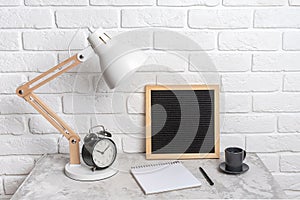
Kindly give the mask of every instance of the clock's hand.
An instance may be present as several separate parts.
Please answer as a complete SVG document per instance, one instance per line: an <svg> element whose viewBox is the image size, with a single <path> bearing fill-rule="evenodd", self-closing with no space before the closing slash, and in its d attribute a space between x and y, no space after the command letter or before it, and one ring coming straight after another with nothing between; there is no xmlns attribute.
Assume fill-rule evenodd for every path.
<svg viewBox="0 0 300 200"><path fill-rule="evenodd" d="M103 153L109 148L109 144L103 152Z"/></svg>
<svg viewBox="0 0 300 200"><path fill-rule="evenodd" d="M98 150L95 150L98 152L102 154L104 153L104 151L102 152Z"/></svg>

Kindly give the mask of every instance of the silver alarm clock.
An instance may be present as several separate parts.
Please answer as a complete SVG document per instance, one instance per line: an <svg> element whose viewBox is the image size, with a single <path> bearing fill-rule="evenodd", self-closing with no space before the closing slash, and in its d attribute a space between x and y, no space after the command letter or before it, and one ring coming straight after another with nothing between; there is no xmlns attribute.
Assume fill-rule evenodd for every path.
<svg viewBox="0 0 300 200"><path fill-rule="evenodd" d="M99 125L91 128L88 135L85 136L84 140L84 144L82 148L82 158L84 162L94 170L98 170L105 169L112 165L114 162L116 158L117 154L117 150L116 146L114 142L111 138L112 137L111 133L107 132L104 127L105 126ZM98 131L94 132L95 128L101 128L101 130L97 132Z"/></svg>

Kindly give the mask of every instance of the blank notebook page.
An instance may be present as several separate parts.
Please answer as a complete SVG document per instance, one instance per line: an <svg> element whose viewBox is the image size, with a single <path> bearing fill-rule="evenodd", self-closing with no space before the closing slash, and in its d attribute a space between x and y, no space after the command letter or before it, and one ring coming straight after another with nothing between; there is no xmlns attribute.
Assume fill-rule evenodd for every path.
<svg viewBox="0 0 300 200"><path fill-rule="evenodd" d="M149 194L162 192L181 189L201 186L200 182L188 169L184 167L182 163L178 161L173 162L158 164L133 167L132 166L131 172L134 177L143 190L145 194Z"/></svg>

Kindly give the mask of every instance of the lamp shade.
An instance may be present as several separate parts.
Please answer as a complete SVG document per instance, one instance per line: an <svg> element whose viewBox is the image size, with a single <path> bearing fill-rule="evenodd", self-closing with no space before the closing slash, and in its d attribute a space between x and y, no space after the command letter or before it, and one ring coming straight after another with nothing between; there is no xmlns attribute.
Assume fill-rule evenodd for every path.
<svg viewBox="0 0 300 200"><path fill-rule="evenodd" d="M99 57L100 61L101 69L104 78L108 86L112 89L119 85L124 81L131 75L146 61L147 57L143 52L137 50L132 48L129 44L122 41L118 41L118 37L114 38L110 38L106 33L104 33L102 29L98 29L89 36L88 39L93 48L95 52Z"/></svg>

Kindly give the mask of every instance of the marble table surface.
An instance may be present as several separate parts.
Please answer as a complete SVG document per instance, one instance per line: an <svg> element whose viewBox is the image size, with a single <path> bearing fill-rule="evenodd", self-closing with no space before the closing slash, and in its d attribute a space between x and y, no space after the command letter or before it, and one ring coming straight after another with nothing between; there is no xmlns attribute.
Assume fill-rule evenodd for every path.
<svg viewBox="0 0 300 200"><path fill-rule="evenodd" d="M286 198L285 194L263 164L256 154L248 153L245 162L249 165L250 169L246 173L239 175L230 175L222 173L218 170L218 166L223 160L223 156L221 153L221 159L210 159L182 160L183 164L202 182L202 187L173 191L156 194L145 195L129 172L131 166L143 165L144 164L165 162L162 160L146 160L144 154L118 154L117 161L119 172L112 177L101 181L87 182L81 182L70 179L64 175L64 167L68 160L68 155L57 154L55 155L47 155L38 161L35 167L17 191L12 198L13 200L26 199L46 199L51 200L62 199L174 199L229 198L241 199L246 198L261 198ZM199 166L203 167L213 180L216 185L210 186L199 171Z"/></svg>

